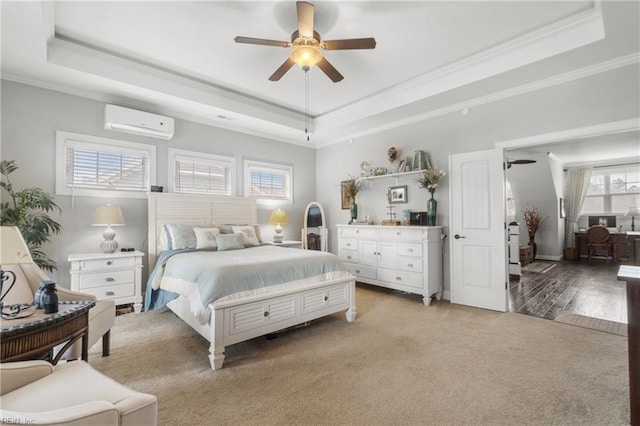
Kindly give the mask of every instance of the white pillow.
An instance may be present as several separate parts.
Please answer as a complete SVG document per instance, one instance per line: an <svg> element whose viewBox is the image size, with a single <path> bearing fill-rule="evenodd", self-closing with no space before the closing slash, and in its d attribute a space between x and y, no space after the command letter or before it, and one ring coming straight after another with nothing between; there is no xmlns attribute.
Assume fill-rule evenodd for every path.
<svg viewBox="0 0 640 426"><path fill-rule="evenodd" d="M260 244L259 240L258 240L254 226L250 225L243 226L232 226L233 232L242 234L244 239L244 244L246 247L255 246L259 246Z"/></svg>
<svg viewBox="0 0 640 426"><path fill-rule="evenodd" d="M207 248L217 248L216 236L220 234L220 228L204 228L194 227L193 229L196 236L196 249Z"/></svg>

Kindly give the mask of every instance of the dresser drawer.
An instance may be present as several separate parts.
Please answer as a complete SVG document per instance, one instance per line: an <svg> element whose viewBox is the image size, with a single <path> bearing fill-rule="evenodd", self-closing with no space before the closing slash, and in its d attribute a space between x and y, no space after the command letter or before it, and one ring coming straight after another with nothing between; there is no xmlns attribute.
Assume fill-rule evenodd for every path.
<svg viewBox="0 0 640 426"><path fill-rule="evenodd" d="M419 272L419 273L423 272L423 262L422 258L400 256L397 260L397 266L398 268L406 271Z"/></svg>
<svg viewBox="0 0 640 426"><path fill-rule="evenodd" d="M339 247L340 249L357 250L358 248L358 241L357 239L347 238L341 238L339 241Z"/></svg>
<svg viewBox="0 0 640 426"><path fill-rule="evenodd" d="M341 238L376 238L376 229L372 228L357 227L353 228L340 228L340 234L339 234Z"/></svg>
<svg viewBox="0 0 640 426"><path fill-rule="evenodd" d="M423 280L423 275L420 273L397 270L385 269L378 269L378 279L382 281L386 281L390 283L400 284L406 286L422 289L423 285L422 278Z"/></svg>
<svg viewBox="0 0 640 426"><path fill-rule="evenodd" d="M343 250L341 249L339 253L339 257L342 261L347 262L358 263L359 261L359 254L357 251L353 250Z"/></svg>
<svg viewBox="0 0 640 426"><path fill-rule="evenodd" d="M83 293L91 294L95 296L100 300L111 299L115 299L134 296L135 292L135 286L133 282L127 284L113 285L89 288L83 289Z"/></svg>
<svg viewBox="0 0 640 426"><path fill-rule="evenodd" d="M422 230L418 229L407 229L389 228L387 229L379 229L379 238L382 239L400 241L422 241Z"/></svg>
<svg viewBox="0 0 640 426"><path fill-rule="evenodd" d="M79 275L79 288L83 290L98 287L108 286L122 284L133 283L135 279L135 273L133 269L127 270L119 270L103 272L87 273Z"/></svg>
<svg viewBox="0 0 640 426"><path fill-rule="evenodd" d="M359 265L345 264L345 266L351 274L357 277L367 278L372 279L376 279L377 274L376 273L376 268Z"/></svg>
<svg viewBox="0 0 640 426"><path fill-rule="evenodd" d="M115 269L122 268L131 267L135 266L136 261L136 257L124 257L120 258L100 259L82 260L78 262L80 272L81 271L101 270L108 269Z"/></svg>
<svg viewBox="0 0 640 426"><path fill-rule="evenodd" d="M397 252L399 256L411 256L422 257L423 246L422 243L409 243L399 242L397 245Z"/></svg>

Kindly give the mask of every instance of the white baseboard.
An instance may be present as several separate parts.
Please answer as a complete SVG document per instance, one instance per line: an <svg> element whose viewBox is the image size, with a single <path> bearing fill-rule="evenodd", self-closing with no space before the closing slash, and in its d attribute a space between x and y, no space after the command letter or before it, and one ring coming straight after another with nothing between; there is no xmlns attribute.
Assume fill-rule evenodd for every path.
<svg viewBox="0 0 640 426"><path fill-rule="evenodd" d="M535 259L536 260L544 260L555 261L559 261L563 259L563 256L561 255L555 256L541 255L537 255Z"/></svg>
<svg viewBox="0 0 640 426"><path fill-rule="evenodd" d="M450 291L443 291L443 296L441 297L445 300L446 300L450 301L451 299L450 295Z"/></svg>

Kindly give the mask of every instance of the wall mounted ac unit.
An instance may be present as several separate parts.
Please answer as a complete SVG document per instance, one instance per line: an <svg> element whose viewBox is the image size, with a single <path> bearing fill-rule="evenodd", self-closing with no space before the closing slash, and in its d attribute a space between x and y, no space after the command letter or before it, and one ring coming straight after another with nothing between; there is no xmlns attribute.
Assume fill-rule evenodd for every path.
<svg viewBox="0 0 640 426"><path fill-rule="evenodd" d="M139 135L168 140L172 139L174 132L174 119L172 118L145 112L113 105L105 105L105 129L119 131Z"/></svg>

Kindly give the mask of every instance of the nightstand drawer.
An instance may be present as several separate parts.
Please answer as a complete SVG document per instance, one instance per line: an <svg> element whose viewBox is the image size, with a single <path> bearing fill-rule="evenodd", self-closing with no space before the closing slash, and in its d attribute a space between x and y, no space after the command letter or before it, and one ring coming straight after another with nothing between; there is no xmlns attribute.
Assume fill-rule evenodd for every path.
<svg viewBox="0 0 640 426"><path fill-rule="evenodd" d="M116 258L83 260L79 262L79 271L85 271L111 269L131 267L135 266L136 261L136 257L118 257Z"/></svg>
<svg viewBox="0 0 640 426"><path fill-rule="evenodd" d="M135 278L133 269L126 270L110 271L97 273L83 274L79 276L79 288L83 290L98 287L112 286L120 284L133 283Z"/></svg>
<svg viewBox="0 0 640 426"><path fill-rule="evenodd" d="M135 286L133 282L127 284L113 285L105 286L83 289L84 293L92 294L101 300L110 299L115 299L134 296L135 292Z"/></svg>

